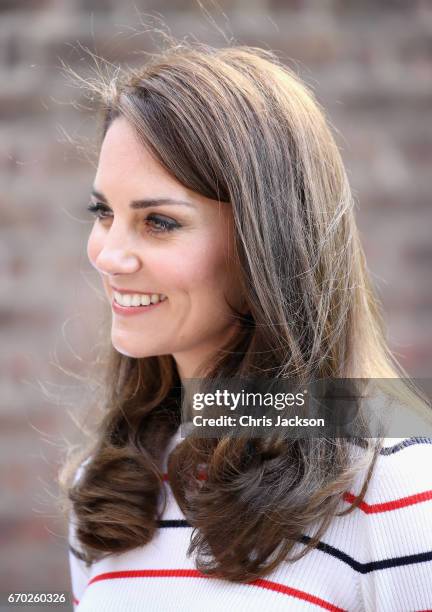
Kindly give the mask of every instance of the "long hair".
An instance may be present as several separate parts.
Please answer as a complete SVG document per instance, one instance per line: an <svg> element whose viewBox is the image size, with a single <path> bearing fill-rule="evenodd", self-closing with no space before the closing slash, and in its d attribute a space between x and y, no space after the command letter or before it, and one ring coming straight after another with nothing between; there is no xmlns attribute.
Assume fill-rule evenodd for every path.
<svg viewBox="0 0 432 612"><path fill-rule="evenodd" d="M249 308L247 316L232 309L233 319L240 323L238 334L201 366L200 375L209 378L256 375L296 378L307 381L319 378L398 378L404 372L386 345L381 308L370 280L355 221L353 199L340 153L324 114L312 91L272 51L243 46L216 49L202 44L181 43L154 54L142 67L118 71L112 79L88 82L102 109L101 140L115 117L125 117L141 141L172 176L192 191L231 207L235 228L235 263L242 272L241 287ZM196 553L196 567L205 573L241 583L267 574L284 560L301 558L316 544L337 512L341 497L361 471L366 476L357 503L363 498L383 439L370 437L363 449L344 439L313 438L247 441L223 435L217 438L183 439L169 456L168 471L170 486L193 531L187 554ZM135 358L124 356L108 345L104 368L103 396L99 399L100 419L84 452L66 462L59 480L76 518L76 534L87 563L146 544L152 539L165 504L161 462L168 442L180 424L179 391L182 385L172 355ZM317 525L314 536L297 556L292 554L294 545L310 525ZM87 467L78 482L72 482L75 466L87 456ZM201 464L208 466L205 483L197 477Z"/></svg>

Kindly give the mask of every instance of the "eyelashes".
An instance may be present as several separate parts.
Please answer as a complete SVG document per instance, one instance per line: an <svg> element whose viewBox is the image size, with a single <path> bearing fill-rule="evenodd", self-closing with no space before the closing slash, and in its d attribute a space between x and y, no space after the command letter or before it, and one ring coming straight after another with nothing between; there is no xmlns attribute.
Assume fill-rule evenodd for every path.
<svg viewBox="0 0 432 612"><path fill-rule="evenodd" d="M145 220L146 224L149 224L149 233L153 233L157 234L170 232L181 227L179 223L171 219L154 213L150 213ZM97 203L90 202L86 207L88 211L100 221L103 221L113 216L111 209L104 204L99 202Z"/></svg>
<svg viewBox="0 0 432 612"><path fill-rule="evenodd" d="M104 205L100 203L94 203L90 202L87 207L87 210L90 212L99 219L103 219L108 217L109 216L110 209ZM109 214L105 216L101 213L107 213Z"/></svg>

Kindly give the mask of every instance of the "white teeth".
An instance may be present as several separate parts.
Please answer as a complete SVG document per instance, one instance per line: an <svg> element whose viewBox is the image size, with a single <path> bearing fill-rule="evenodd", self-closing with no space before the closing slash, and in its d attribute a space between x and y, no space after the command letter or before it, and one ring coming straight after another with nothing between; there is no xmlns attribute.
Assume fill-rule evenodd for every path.
<svg viewBox="0 0 432 612"><path fill-rule="evenodd" d="M123 306L128 307L148 306L151 304L155 304L166 299L166 295L162 294L125 294L114 291L114 298L117 303Z"/></svg>

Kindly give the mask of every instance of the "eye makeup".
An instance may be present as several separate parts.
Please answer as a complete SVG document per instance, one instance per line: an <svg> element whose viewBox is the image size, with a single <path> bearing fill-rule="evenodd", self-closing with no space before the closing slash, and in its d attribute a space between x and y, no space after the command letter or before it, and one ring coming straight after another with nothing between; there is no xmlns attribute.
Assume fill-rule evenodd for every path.
<svg viewBox="0 0 432 612"><path fill-rule="evenodd" d="M151 213L144 219L149 228L149 233L159 234L162 233L171 232L181 227L181 226L177 221L159 214ZM87 210L93 214L98 221L103 221L113 216L111 209L105 204L101 202L90 202L87 206Z"/></svg>

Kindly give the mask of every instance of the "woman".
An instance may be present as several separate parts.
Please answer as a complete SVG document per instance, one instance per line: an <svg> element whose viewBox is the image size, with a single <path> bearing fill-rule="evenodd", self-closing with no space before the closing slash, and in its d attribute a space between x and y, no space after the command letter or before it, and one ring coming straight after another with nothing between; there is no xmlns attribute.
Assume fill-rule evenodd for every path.
<svg viewBox="0 0 432 612"><path fill-rule="evenodd" d="M386 346L379 305L373 293L355 223L352 198L341 158L320 107L307 87L269 51L247 47L216 48L181 44L154 56L145 66L90 85L102 101L103 123L99 161L89 208L96 218L88 243L88 259L100 274L112 315L108 360L98 362L106 367L102 418L87 448L65 467L61 482L71 503L70 550L73 595L79 610L340 610L421 610L432 607L432 477L422 467L432 459L431 438L412 438L397 443L384 437L366 438L360 443L348 438L263 438L249 443L237 437L181 438L179 394L187 379L260 375L306 381L325 378L396 378L405 374Z"/></svg>

